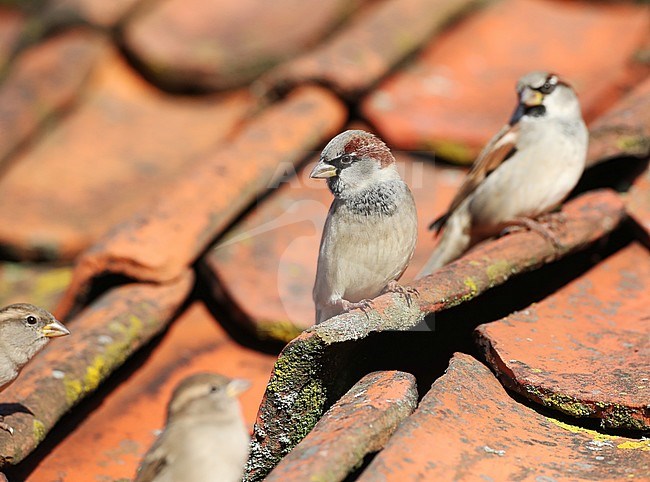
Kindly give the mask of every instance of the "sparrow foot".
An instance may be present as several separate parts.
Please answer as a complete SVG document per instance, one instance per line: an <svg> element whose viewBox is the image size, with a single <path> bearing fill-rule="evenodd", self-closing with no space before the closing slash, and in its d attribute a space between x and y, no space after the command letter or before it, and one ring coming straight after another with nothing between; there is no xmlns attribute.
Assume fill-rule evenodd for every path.
<svg viewBox="0 0 650 482"><path fill-rule="evenodd" d="M405 287L399 284L396 280L391 280L381 293L389 293L389 292L401 294L405 299L408 307L411 307L412 297L419 297L419 292L416 288L410 287Z"/></svg>
<svg viewBox="0 0 650 482"><path fill-rule="evenodd" d="M539 234L553 245L555 251L558 252L562 250L564 246L546 222L542 222L529 218L521 217L523 218L518 218L510 222L510 224L502 233L507 233L516 231L520 229L526 228Z"/></svg>
<svg viewBox="0 0 650 482"><path fill-rule="evenodd" d="M553 231L558 231L564 228L566 224L568 219L565 213L560 211L556 211L540 215L536 220L538 223L543 225Z"/></svg>
<svg viewBox="0 0 650 482"><path fill-rule="evenodd" d="M7 431L11 435L13 436L14 434L14 430L11 426L4 422L4 416L0 416L0 429Z"/></svg>
<svg viewBox="0 0 650 482"><path fill-rule="evenodd" d="M369 299L364 299L358 302L350 302L344 299L341 302L344 312L348 312L354 309L360 309L368 317L368 313L373 307L373 300Z"/></svg>

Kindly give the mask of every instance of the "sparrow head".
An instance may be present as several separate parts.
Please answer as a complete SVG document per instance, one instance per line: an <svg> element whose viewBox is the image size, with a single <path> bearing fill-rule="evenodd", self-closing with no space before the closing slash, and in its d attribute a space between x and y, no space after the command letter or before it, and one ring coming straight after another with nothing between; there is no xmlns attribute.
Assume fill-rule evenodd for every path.
<svg viewBox="0 0 650 482"><path fill-rule="evenodd" d="M186 378L175 388L168 406L168 420L183 414L190 414L211 412L227 412L233 408L238 410L237 396L249 389L250 383L243 379L232 379L219 374L207 373L199 373Z"/></svg>
<svg viewBox="0 0 650 482"><path fill-rule="evenodd" d="M572 87L556 74L540 71L535 71L522 76L517 83L517 91L519 100L518 105L509 123L513 125L523 117L532 118L562 118L573 119L582 117L578 99Z"/></svg>
<svg viewBox="0 0 650 482"><path fill-rule="evenodd" d="M341 195L344 191L354 191L361 190L377 182L398 177L394 158L386 144L373 134L359 130L348 130L334 137L325 147L318 162L310 174L310 178L326 178L331 191L337 196Z"/></svg>
<svg viewBox="0 0 650 482"><path fill-rule="evenodd" d="M40 350L51 338L69 335L69 330L51 314L45 310L33 305L20 303L10 305L0 310L0 340L11 349L13 354L20 354L21 360L15 360L24 364Z"/></svg>

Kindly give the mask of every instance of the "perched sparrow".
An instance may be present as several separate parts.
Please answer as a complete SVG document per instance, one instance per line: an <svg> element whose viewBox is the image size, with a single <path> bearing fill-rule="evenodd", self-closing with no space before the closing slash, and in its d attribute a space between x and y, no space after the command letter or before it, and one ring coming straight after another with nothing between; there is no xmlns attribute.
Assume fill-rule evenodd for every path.
<svg viewBox="0 0 650 482"><path fill-rule="evenodd" d="M532 72L522 77L517 84L519 101L511 120L487 145L480 154L445 214L432 223L430 228L443 231L442 237L433 254L419 276L428 274L456 258L477 242L500 232L509 226L522 225L535 230L557 244L553 234L543 225L533 221L533 219L556 208L576 185L584 170L588 140L588 133L582 117L579 102L573 89L557 75L544 72Z"/></svg>
<svg viewBox="0 0 650 482"><path fill-rule="evenodd" d="M325 225L321 242L313 296L316 308L316 322L319 323L331 317L354 308L368 309L371 299L386 291L395 291L410 296L411 291L396 285L413 255L417 236L417 219L414 199L408 187L398 174L393 156L387 146L372 134L358 130L349 130L338 135L329 142L322 153L320 161L311 172L310 178L325 178L334 197Z"/></svg>
<svg viewBox="0 0 650 482"><path fill-rule="evenodd" d="M249 449L250 438L236 397L250 386L248 381L237 379L230 379L219 374L201 373L186 378L175 388L168 406L166 426L164 430L144 457L136 475L135 482L171 482L175 481L210 482L214 481L227 482L241 480Z"/></svg>
<svg viewBox="0 0 650 482"><path fill-rule="evenodd" d="M45 347L50 338L69 335L69 331L47 311L30 304L12 304L0 310L0 392L8 387L17 377L25 365L39 352ZM0 420L0 428L13 434L13 428Z"/></svg>

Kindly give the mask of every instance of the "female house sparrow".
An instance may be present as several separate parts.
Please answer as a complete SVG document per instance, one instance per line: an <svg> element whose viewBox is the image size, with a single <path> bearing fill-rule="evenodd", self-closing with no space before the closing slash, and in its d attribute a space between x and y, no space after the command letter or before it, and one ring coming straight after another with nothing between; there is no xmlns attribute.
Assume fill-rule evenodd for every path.
<svg viewBox="0 0 650 482"><path fill-rule="evenodd" d="M334 197L324 228L320 248L313 297L316 308L316 324L354 308L368 309L371 299L386 291L400 292L409 297L412 291L398 286L397 281L405 270L413 254L417 236L417 219L414 199L408 187L398 174L393 156L387 146L372 134L358 130L349 130L338 135L329 142L323 151L319 162L310 173L310 178L325 178Z"/></svg>
<svg viewBox="0 0 650 482"><path fill-rule="evenodd" d="M12 304L0 310L0 392L8 387L17 377L25 365L39 352L44 348L51 338L69 335L69 331L47 311L30 304ZM0 420L0 427L13 435L13 428Z"/></svg>
<svg viewBox="0 0 650 482"><path fill-rule="evenodd" d="M432 256L418 276L426 275L458 257L471 246L483 239L499 233L506 227L519 224L535 230L557 244L554 236L546 227L531 220L556 208L576 185L584 170L588 141L588 133L582 117L579 102L573 89L555 74L543 72L532 72L521 77L517 84L519 102L510 122L489 142L480 154L445 214L432 223L431 228L437 231L444 228L442 237Z"/></svg>
<svg viewBox="0 0 650 482"><path fill-rule="evenodd" d="M228 482L241 480L249 449L250 438L236 397L250 386L248 381L237 379L231 379L221 375L208 373L200 373L186 378L175 389L169 402L165 429L144 457L136 475L135 482L168 482L177 481L208 482L217 481Z"/></svg>

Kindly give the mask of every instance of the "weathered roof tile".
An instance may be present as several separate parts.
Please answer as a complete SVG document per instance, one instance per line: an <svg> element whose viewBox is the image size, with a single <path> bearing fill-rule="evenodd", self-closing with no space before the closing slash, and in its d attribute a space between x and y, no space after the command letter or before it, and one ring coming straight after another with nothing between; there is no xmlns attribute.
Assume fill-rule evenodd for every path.
<svg viewBox="0 0 650 482"><path fill-rule="evenodd" d="M86 22L103 27L114 27L136 6L145 0L112 0L108 1L102 0L48 0L43 9L38 13L47 18L54 18L57 22L63 23L82 20Z"/></svg>
<svg viewBox="0 0 650 482"><path fill-rule="evenodd" d="M635 181L628 194L626 200L626 209L630 215L644 231L646 236L650 236L650 169L646 169Z"/></svg>
<svg viewBox="0 0 650 482"><path fill-rule="evenodd" d="M54 310L70 281L72 273L72 267L67 265L36 263L14 262L0 262L0 306L5 306L13 303L28 302L44 308L50 311Z"/></svg>
<svg viewBox="0 0 650 482"><path fill-rule="evenodd" d="M163 85L179 88L221 89L244 85L281 60L295 54L317 42L340 22L350 10L354 10L361 1L348 2L341 0L325 2L294 0L278 0L271 2L256 0L222 0L215 4L214 0L166 0L147 4L131 17L124 28L124 41L131 54Z"/></svg>
<svg viewBox="0 0 650 482"><path fill-rule="evenodd" d="M16 256L55 259L71 259L121 221L144 209L174 183L178 176L196 164L196 156L205 155L231 134L253 105L251 97L242 92L200 99L178 98L163 94L145 82L114 49L109 49L102 58L88 86L88 91L80 105L13 161L12 166L0 180L0 241ZM85 57L73 49L87 49L93 38L82 36L67 40L73 44L61 53L70 65L81 64ZM61 96L60 78L41 70L38 77L49 76L51 88ZM37 112L47 100L42 98L39 103L26 105ZM25 89L27 84L19 84L15 89ZM50 48L47 44L36 48ZM15 133L15 126L8 134Z"/></svg>
<svg viewBox="0 0 650 482"><path fill-rule="evenodd" d="M403 59L420 47L428 39L460 14L480 4L476 0L389 0L376 3L361 11L340 31L314 49L277 67L260 80L256 87L262 91L285 90L298 83L315 82L327 85L345 97L353 99L370 88Z"/></svg>
<svg viewBox="0 0 650 482"><path fill-rule="evenodd" d="M415 378L409 373L389 371L390 372L374 372L365 376L334 404L323 416L306 438L294 448L264 480L271 482L302 482L308 480L317 480L321 482L335 482L344 480L347 474L362 463L364 456L381 449L401 422L411 414L417 405L417 392Z"/></svg>
<svg viewBox="0 0 650 482"><path fill-rule="evenodd" d="M93 67L98 60L103 59L108 46L106 40L102 36L87 30L78 30L63 33L23 51L13 62L7 76L0 85L0 166L4 169L12 154L27 141L33 140L45 121L61 115L78 99Z"/></svg>
<svg viewBox="0 0 650 482"><path fill-rule="evenodd" d="M650 289L650 253L638 243L633 243L600 263L582 276L541 302L499 321L481 326L476 330L489 363L506 386L544 405L576 417L592 417L601 419L604 426L640 430L650 430L650 322L648 315L646 294Z"/></svg>
<svg viewBox="0 0 650 482"><path fill-rule="evenodd" d="M4 6L0 6L0 74L4 73L4 70L8 65L20 38L20 36L25 26L25 15L18 10L10 8Z"/></svg>
<svg viewBox="0 0 650 482"><path fill-rule="evenodd" d="M357 480L361 482L435 480L513 480L528 481L555 480L577 480L581 481L643 479L650 475L650 459L647 455L648 442L603 434L545 416L513 399L499 383L489 369L468 355L456 354L452 359L446 374L436 381L422 400L416 412L403 423L387 444Z"/></svg>
<svg viewBox="0 0 650 482"><path fill-rule="evenodd" d="M625 97L615 104L613 108L603 115L597 118L590 127L590 137L587 164L592 165L616 157L627 156L648 157L650 153L650 76L645 81L640 83L629 93Z"/></svg>

